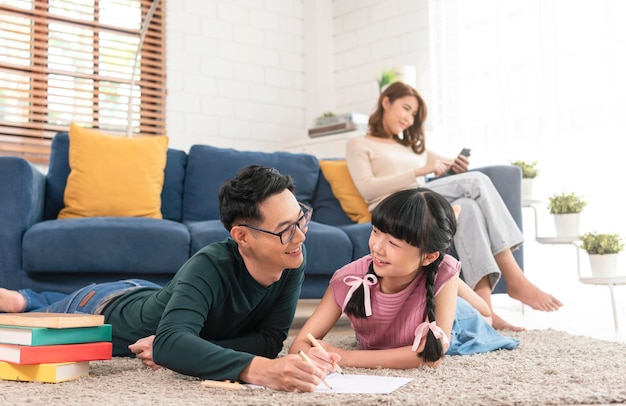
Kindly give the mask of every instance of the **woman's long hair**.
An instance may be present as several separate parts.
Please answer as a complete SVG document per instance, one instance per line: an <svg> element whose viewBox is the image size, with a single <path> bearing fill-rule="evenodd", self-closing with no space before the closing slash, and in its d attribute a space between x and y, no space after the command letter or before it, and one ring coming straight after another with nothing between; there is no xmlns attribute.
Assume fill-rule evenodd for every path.
<svg viewBox="0 0 626 406"><path fill-rule="evenodd" d="M449 248L456 230L456 218L450 203L438 193L426 188L416 188L396 192L384 199L372 212L372 225L382 232L404 241L419 249L420 255L424 256L429 253L439 252L438 258L426 266L422 266L418 272L426 272L426 315L429 322L435 321L435 300L434 283L437 270ZM441 340L437 340L429 328L424 350L419 354L425 361L434 362L443 356ZM364 297L364 289L361 285L353 294L345 308L345 312L356 317L365 318ZM373 266L370 266L368 273L374 274Z"/></svg>
<svg viewBox="0 0 626 406"><path fill-rule="evenodd" d="M383 126L383 113L384 115L383 100L388 97L391 104L397 99L407 96L412 96L416 98L418 103L418 107L416 116L413 125L403 131L403 136L401 139L398 134L391 134L394 140L405 146L411 146L412 150L417 154L421 154L425 149L425 138L424 125L427 115L427 108L423 99L415 89L405 83L399 81L391 84L381 93L378 99L375 112L369 118L369 134L375 137L387 138L390 134L386 132Z"/></svg>

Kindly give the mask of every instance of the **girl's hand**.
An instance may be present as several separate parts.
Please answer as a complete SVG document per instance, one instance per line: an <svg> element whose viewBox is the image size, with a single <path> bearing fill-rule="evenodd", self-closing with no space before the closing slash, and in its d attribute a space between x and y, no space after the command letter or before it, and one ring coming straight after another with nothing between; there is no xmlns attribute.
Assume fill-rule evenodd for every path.
<svg viewBox="0 0 626 406"><path fill-rule="evenodd" d="M335 348L327 349L324 345L323 341L319 340L320 344L324 347L324 350L316 347L312 347L308 352L307 356L308 355L310 359L325 370L327 374L334 372L334 362L337 362L341 360L341 356L333 349ZM328 345L328 347L333 347L332 345Z"/></svg>

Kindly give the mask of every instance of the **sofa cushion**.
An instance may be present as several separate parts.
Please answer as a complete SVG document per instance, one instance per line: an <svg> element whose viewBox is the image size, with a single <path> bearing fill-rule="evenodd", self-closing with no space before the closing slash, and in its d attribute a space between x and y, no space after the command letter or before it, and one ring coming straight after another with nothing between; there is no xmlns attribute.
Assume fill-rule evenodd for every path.
<svg viewBox="0 0 626 406"><path fill-rule="evenodd" d="M172 149L168 149L167 154L167 164L165 170L163 189L161 195L161 210L163 218L180 222L182 221L183 206L182 208L184 183L187 160L187 154L183 151Z"/></svg>
<svg viewBox="0 0 626 406"><path fill-rule="evenodd" d="M339 202L332 192L330 185L321 171L317 182L318 183L312 205L314 209L312 218L313 220L324 224L335 225L342 225L355 224L346 214L343 210Z"/></svg>
<svg viewBox="0 0 626 406"><path fill-rule="evenodd" d="M66 272L79 273L96 272L101 273L166 274L174 274L189 257L190 238L186 225L172 221L144 218L95 217L86 218L44 221L36 224L24 233L22 254L24 270L29 273L62 273Z"/></svg>
<svg viewBox="0 0 626 406"><path fill-rule="evenodd" d="M371 221L371 215L367 203L357 189L352 179L345 160L321 160L320 167L331 188L332 192L339 202L344 212L356 223L363 223Z"/></svg>
<svg viewBox="0 0 626 406"><path fill-rule="evenodd" d="M336 227L315 222L311 222L307 231L305 244L307 249L307 255L308 261L305 275L324 275L328 282L335 271L352 261L353 247L351 242L347 235L340 229Z"/></svg>
<svg viewBox="0 0 626 406"><path fill-rule="evenodd" d="M169 139L167 136L154 136L124 137L105 134L99 131L80 127L72 123L70 129L69 161L71 169L64 194L64 207L57 218L62 219L82 217L109 216L162 218L161 207L161 195L167 158L167 147Z"/></svg>
<svg viewBox="0 0 626 406"><path fill-rule="evenodd" d="M312 221L309 225L306 235L306 242L308 262L305 274L317 274L331 276L335 271L348 263L352 260L353 249L352 244L346 233L336 227L322 224ZM192 222L187 223L191 237L192 245L191 244L192 254L212 242L220 241L229 236L229 234L218 219L206 221Z"/></svg>
<svg viewBox="0 0 626 406"><path fill-rule="evenodd" d="M56 219L60 211L64 206L63 198L68 176L70 172L69 159L69 137L68 132L58 132L52 140L48 171L46 175L46 190L44 212L44 220Z"/></svg>
<svg viewBox="0 0 626 406"><path fill-rule="evenodd" d="M313 198L319 175L319 164L316 157L306 154L297 154L281 151L271 153L261 152L243 151L227 148L221 148L205 145L193 145L189 150L183 200L183 220L189 222L219 219L218 191L223 182L234 177L240 169L248 165L255 164L276 168L283 174L290 175L294 180L296 187L296 196L298 200L309 204Z"/></svg>
<svg viewBox="0 0 626 406"><path fill-rule="evenodd" d="M339 228L346 233L353 245L353 259L357 259L369 254L370 254L369 245L369 238L371 233L372 227L371 223L365 223L346 225L340 225Z"/></svg>
<svg viewBox="0 0 626 406"><path fill-rule="evenodd" d="M69 132L58 132L52 140L49 167L46 176L46 190L44 216L44 220L56 219L60 211L64 206L64 192L70 171L69 158ZM163 187L161 195L161 211L164 219L182 221L182 200L185 172L187 160L187 154L183 151L168 148Z"/></svg>
<svg viewBox="0 0 626 406"><path fill-rule="evenodd" d="M191 240L191 256L207 245L214 242L221 241L230 235L228 231L224 227L220 220L209 220L205 221L187 222Z"/></svg>

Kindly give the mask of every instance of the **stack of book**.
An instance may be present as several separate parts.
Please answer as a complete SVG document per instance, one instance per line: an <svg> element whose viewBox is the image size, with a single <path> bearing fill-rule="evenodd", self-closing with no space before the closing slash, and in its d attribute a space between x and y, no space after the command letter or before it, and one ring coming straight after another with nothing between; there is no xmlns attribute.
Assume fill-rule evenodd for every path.
<svg viewBox="0 0 626 406"><path fill-rule="evenodd" d="M43 313L34 313L0 314L0 379L18 381L35 381L49 383L61 382L89 375L89 361L112 359L112 329L110 324L105 324L103 315Z"/></svg>

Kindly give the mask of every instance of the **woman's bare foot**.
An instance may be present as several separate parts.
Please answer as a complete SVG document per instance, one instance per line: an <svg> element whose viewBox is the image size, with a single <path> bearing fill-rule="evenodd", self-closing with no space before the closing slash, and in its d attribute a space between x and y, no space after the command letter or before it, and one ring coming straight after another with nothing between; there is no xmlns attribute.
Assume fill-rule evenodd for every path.
<svg viewBox="0 0 626 406"><path fill-rule="evenodd" d="M18 291L10 290L4 288L0 288L0 312L13 313L18 313L23 312L26 306L26 301L24 297Z"/></svg>
<svg viewBox="0 0 626 406"><path fill-rule="evenodd" d="M508 283L508 292L509 296L519 301L535 310L547 311L548 312L558 310L563 304L557 299L551 295L543 291L533 284L527 279L524 277L519 279L514 283Z"/></svg>
<svg viewBox="0 0 626 406"><path fill-rule="evenodd" d="M520 326L516 326L511 324L503 319L492 311L492 325L494 329L499 330L521 331L525 331L525 328Z"/></svg>

